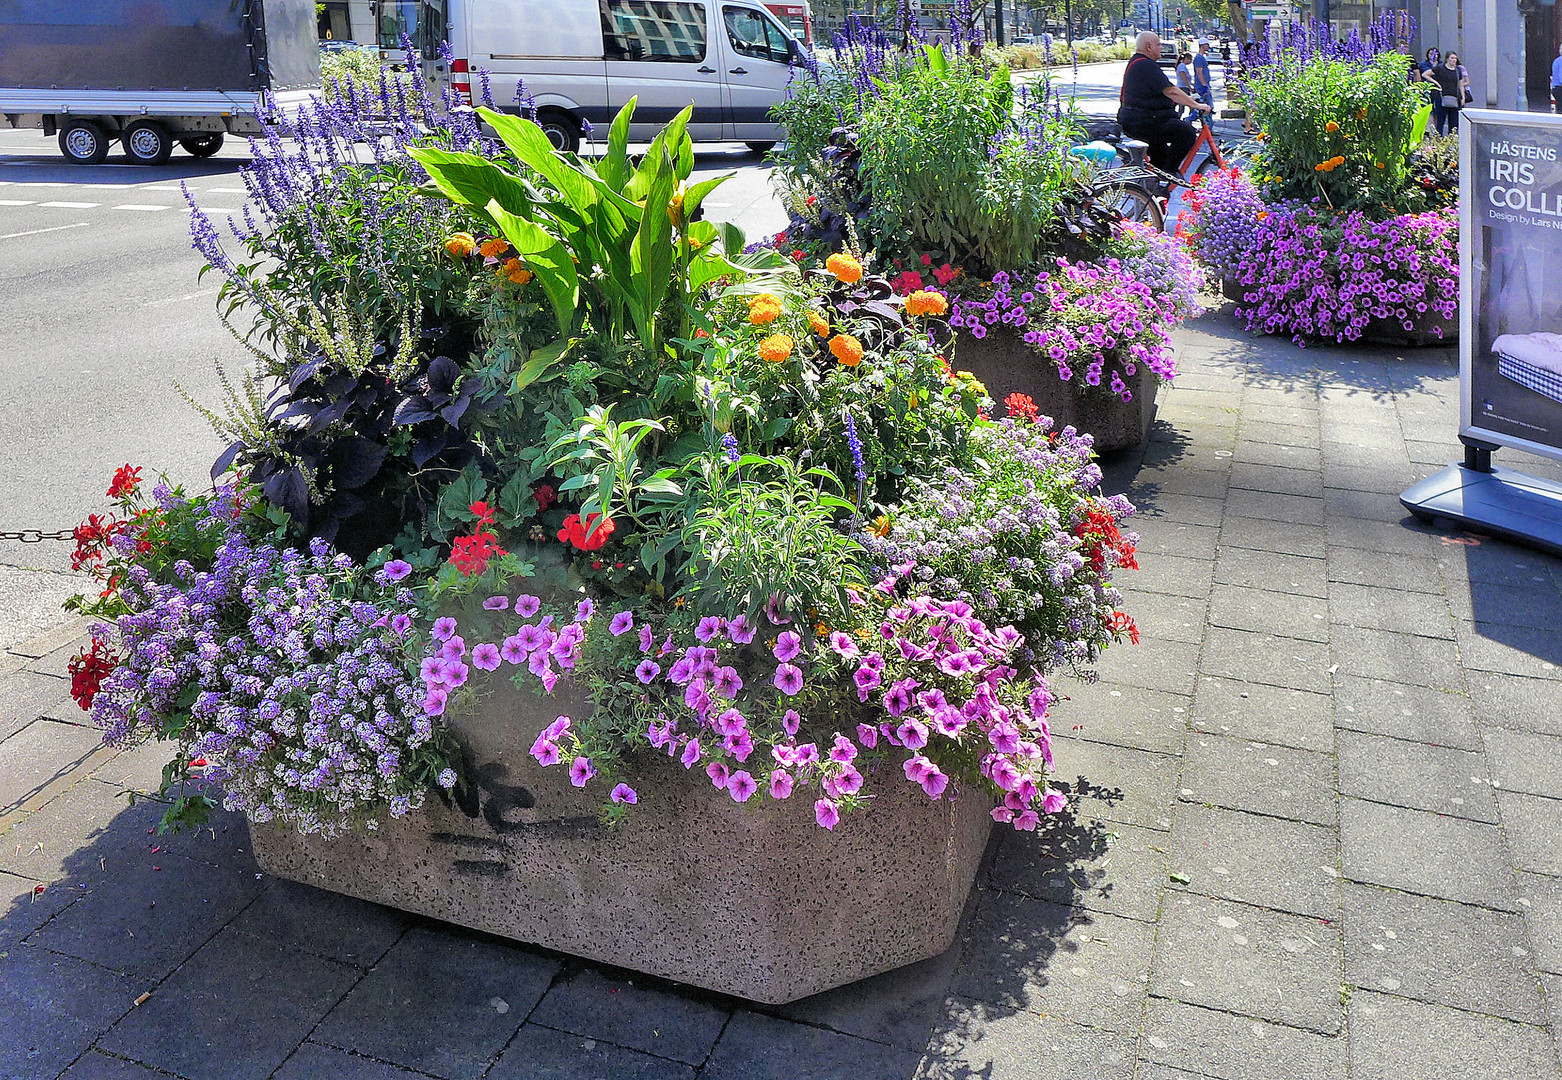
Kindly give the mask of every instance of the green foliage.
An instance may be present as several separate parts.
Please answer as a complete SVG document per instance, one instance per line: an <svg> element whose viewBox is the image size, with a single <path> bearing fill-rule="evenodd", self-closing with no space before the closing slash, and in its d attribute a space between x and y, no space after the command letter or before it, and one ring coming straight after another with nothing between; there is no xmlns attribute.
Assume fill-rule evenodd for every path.
<svg viewBox="0 0 1562 1080"><path fill-rule="evenodd" d="M1275 63L1255 69L1246 81L1246 93L1254 117L1263 132L1263 147L1254 166L1267 202L1320 197L1337 210L1361 210L1377 216L1402 210L1401 197L1407 186L1410 155L1420 143L1430 110L1422 86L1406 84L1408 57L1390 51L1363 63L1283 53Z"/></svg>

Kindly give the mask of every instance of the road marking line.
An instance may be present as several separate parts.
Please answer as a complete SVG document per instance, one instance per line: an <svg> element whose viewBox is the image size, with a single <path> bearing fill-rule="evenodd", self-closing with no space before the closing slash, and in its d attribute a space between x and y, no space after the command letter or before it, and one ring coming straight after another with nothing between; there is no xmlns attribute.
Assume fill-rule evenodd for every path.
<svg viewBox="0 0 1562 1080"><path fill-rule="evenodd" d="M19 206L32 205L34 200L0 200L0 206Z"/></svg>
<svg viewBox="0 0 1562 1080"><path fill-rule="evenodd" d="M61 201L52 201L37 204L41 207L53 208L88 209L100 206L102 204L96 203Z"/></svg>
<svg viewBox="0 0 1562 1080"><path fill-rule="evenodd" d="M136 190L147 192L169 193L182 194L182 189L177 186L138 186Z"/></svg>
<svg viewBox="0 0 1562 1080"><path fill-rule="evenodd" d="M0 240L30 236L82 227L86 227L90 223L84 222L79 222L73 224L51 227L8 234L0 235Z"/></svg>
<svg viewBox="0 0 1562 1080"><path fill-rule="evenodd" d="M222 187L212 187L205 190L212 193L241 194L248 194L248 189L244 188Z"/></svg>
<svg viewBox="0 0 1562 1080"><path fill-rule="evenodd" d="M183 296L161 299L147 302L145 306L162 306L217 294L218 290L214 288L187 294Z"/></svg>
<svg viewBox="0 0 1562 1080"><path fill-rule="evenodd" d="M145 211L145 212L166 210L172 208L166 205L138 204L120 204L112 207L115 210L138 211Z"/></svg>

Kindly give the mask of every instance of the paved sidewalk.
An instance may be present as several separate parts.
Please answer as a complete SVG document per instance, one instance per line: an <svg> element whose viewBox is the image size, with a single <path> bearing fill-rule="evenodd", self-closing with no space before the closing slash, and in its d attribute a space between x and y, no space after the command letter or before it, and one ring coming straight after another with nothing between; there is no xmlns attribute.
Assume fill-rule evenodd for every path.
<svg viewBox="0 0 1562 1080"><path fill-rule="evenodd" d="M1397 492L1456 457L1457 372L1447 349L1410 353L1310 348L1243 336L1218 312L1181 332L1183 376L1166 396L1143 467L1116 466L1142 510L1140 561L1127 604L1146 637L1105 657L1098 684L1067 682L1057 759L1076 811L1035 835L996 832L958 944L939 958L781 1009L767 1009L581 963L257 875L243 821L226 815L197 837L154 837L155 805L127 807L119 791L154 785L161 761L156 748L106 752L65 693L64 666L79 624L13 647L0 660L0 1078L342 1080L618 1078L1233 1080L1480 1077L1485 1080L1562 1078L1553 1033L1562 974L1562 562L1498 542L1426 529L1401 514ZM1562 479L1556 465L1504 451L1501 463Z"/></svg>

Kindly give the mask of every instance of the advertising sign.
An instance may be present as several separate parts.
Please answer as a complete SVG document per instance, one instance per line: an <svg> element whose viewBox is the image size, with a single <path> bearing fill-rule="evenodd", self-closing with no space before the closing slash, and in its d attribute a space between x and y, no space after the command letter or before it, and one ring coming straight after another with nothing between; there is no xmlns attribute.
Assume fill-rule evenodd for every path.
<svg viewBox="0 0 1562 1080"><path fill-rule="evenodd" d="M1562 116L1464 109L1460 132L1461 258L1461 436L1562 459Z"/></svg>

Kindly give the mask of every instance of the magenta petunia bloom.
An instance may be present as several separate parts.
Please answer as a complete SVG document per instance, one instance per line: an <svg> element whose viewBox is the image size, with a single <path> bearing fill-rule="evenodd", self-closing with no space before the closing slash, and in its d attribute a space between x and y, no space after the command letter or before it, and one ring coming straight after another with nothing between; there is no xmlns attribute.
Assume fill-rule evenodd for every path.
<svg viewBox="0 0 1562 1080"><path fill-rule="evenodd" d="M457 621L453 618L447 616L436 619L433 625L431 633L436 640L447 641L455 632L457 628Z"/></svg>
<svg viewBox="0 0 1562 1080"><path fill-rule="evenodd" d="M468 665L459 660L445 660L444 665L444 682L451 689L459 688L467 681L469 673Z"/></svg>
<svg viewBox="0 0 1562 1080"><path fill-rule="evenodd" d="M593 616L595 609L595 604L589 597L580 601L577 605L575 619L576 622L583 622L588 620Z"/></svg>
<svg viewBox="0 0 1562 1080"><path fill-rule="evenodd" d="M935 771L936 767L930 760L923 755L917 755L904 761L902 768L907 779L914 783L920 784L929 771Z"/></svg>
<svg viewBox="0 0 1562 1080"><path fill-rule="evenodd" d="M626 783L620 782L611 790L610 797L612 802L626 804L636 804L638 800L637 792Z"/></svg>
<svg viewBox="0 0 1562 1080"><path fill-rule="evenodd" d="M769 794L772 799L781 800L789 798L793 790L793 777L784 769L777 769L771 772L769 780Z"/></svg>
<svg viewBox="0 0 1562 1080"><path fill-rule="evenodd" d="M540 735L531 748L531 753L541 766L547 767L558 764L562 757L559 745Z"/></svg>
<svg viewBox="0 0 1562 1080"><path fill-rule="evenodd" d="M529 619L535 616L540 609L541 603L540 599L534 595L524 594L517 597L514 606L515 613L523 618Z"/></svg>
<svg viewBox="0 0 1562 1080"><path fill-rule="evenodd" d="M863 777L854 767L847 765L835 776L830 781L836 792L842 795L850 795L856 793L861 787L863 783Z"/></svg>
<svg viewBox="0 0 1562 1080"><path fill-rule="evenodd" d="M729 666L724 666L715 670L712 679L713 688L723 696L730 699L736 697L743 687L743 681L734 668Z"/></svg>
<svg viewBox="0 0 1562 1080"><path fill-rule="evenodd" d="M383 568L383 572L387 580L394 582L402 580L411 574L413 567L404 560L394 559L386 563Z"/></svg>
<svg viewBox="0 0 1562 1080"><path fill-rule="evenodd" d="M443 661L436 656L430 656L423 659L420 666L420 676L425 684L434 684L443 682Z"/></svg>
<svg viewBox="0 0 1562 1080"><path fill-rule="evenodd" d="M527 658L527 652L521 644L518 635L513 635L503 640L500 649L500 656L506 662L512 665L519 665L525 662Z"/></svg>
<svg viewBox="0 0 1562 1080"><path fill-rule="evenodd" d="M927 745L928 728L921 722L913 718L908 718L895 728L895 733L900 742L909 749L919 749Z"/></svg>
<svg viewBox="0 0 1562 1080"><path fill-rule="evenodd" d="M1014 817L1013 824L1014 828L1021 831L1034 831L1039 823L1039 815L1033 810L1025 810Z"/></svg>
<svg viewBox="0 0 1562 1080"><path fill-rule="evenodd" d="M784 663L778 666L774 678L774 682L777 688L787 695L792 696L800 692L803 686L803 674L799 668L792 664Z"/></svg>
<svg viewBox="0 0 1562 1080"><path fill-rule="evenodd" d="M841 631L833 631L829 634L828 641L831 649L843 658L852 659L860 655L860 649L851 636Z"/></svg>
<svg viewBox="0 0 1562 1080"><path fill-rule="evenodd" d="M612 636L617 637L633 629L634 622L632 613L626 610L616 614L611 618L609 629Z"/></svg>
<svg viewBox="0 0 1562 1080"><path fill-rule="evenodd" d="M707 616L700 619L695 631L695 635L700 642L707 643L721 633L724 625L724 620L716 616Z"/></svg>
<svg viewBox="0 0 1562 1080"><path fill-rule="evenodd" d="M745 729L734 734L730 734L723 739L723 747L740 762L746 762L754 749L754 743L750 733Z"/></svg>
<svg viewBox="0 0 1562 1080"><path fill-rule="evenodd" d="M391 618L389 624L392 630L397 634L401 636L408 634L412 626L412 621L411 617L405 614L397 614Z"/></svg>
<svg viewBox="0 0 1562 1080"><path fill-rule="evenodd" d="M707 765L705 771L713 786L719 789L724 788L727 782L729 775L727 766L722 761L714 761Z"/></svg>
<svg viewBox="0 0 1562 1080"><path fill-rule="evenodd" d="M649 653L654 646L655 641L653 632L649 626L642 626L639 635L639 648L642 653Z"/></svg>
<svg viewBox="0 0 1562 1080"><path fill-rule="evenodd" d="M796 735L800 726L800 716L796 710L788 709L784 714L782 720L782 726L787 735L792 736Z"/></svg>
<svg viewBox="0 0 1562 1080"><path fill-rule="evenodd" d="M713 726L720 735L735 735L747 729L746 720L740 711L735 708L729 708L720 713L713 722Z"/></svg>
<svg viewBox="0 0 1562 1080"><path fill-rule="evenodd" d="M925 774L920 783L925 793L933 800L939 799L947 787L949 780L948 776L939 770L936 766L932 766Z"/></svg>
<svg viewBox="0 0 1562 1080"><path fill-rule="evenodd" d="M912 701L911 689L916 685L914 680L908 679L897 681L884 696L883 705L892 717L900 717L910 708Z"/></svg>
<svg viewBox="0 0 1562 1080"><path fill-rule="evenodd" d="M636 678L643 684L648 685L660 674L660 665L648 658L644 658L635 669Z"/></svg>
<svg viewBox="0 0 1562 1080"><path fill-rule="evenodd" d="M1049 814L1061 812L1067 805L1066 798L1062 792L1050 788L1045 791L1042 806L1044 811Z"/></svg>
<svg viewBox="0 0 1562 1080"><path fill-rule="evenodd" d="M766 618L774 625L787 625L792 622L791 618L785 615L781 597L777 594L771 594L767 601L766 608Z"/></svg>
<svg viewBox="0 0 1562 1080"><path fill-rule="evenodd" d="M691 739L685 746L680 757L681 764L688 770L698 763L702 755L702 749L698 739Z"/></svg>
<svg viewBox="0 0 1562 1080"><path fill-rule="evenodd" d="M499 647L491 643L483 642L474 647L472 654L472 665L481 670L488 671L496 670L501 665L501 656Z"/></svg>
<svg viewBox="0 0 1562 1080"><path fill-rule="evenodd" d="M746 802L758 789L758 782L745 770L738 770L729 776L726 783L726 788L734 801L740 803Z"/></svg>
<svg viewBox="0 0 1562 1080"><path fill-rule="evenodd" d="M844 764L849 763L854 760L857 750L850 740L837 732L834 737L833 745L829 753L830 760Z"/></svg>
<svg viewBox="0 0 1562 1080"><path fill-rule="evenodd" d="M508 596L496 595L488 598L483 601L482 606L485 610L505 610L509 608L510 602Z"/></svg>
<svg viewBox="0 0 1562 1080"><path fill-rule="evenodd" d="M429 688L422 705L424 712L429 716L438 716L444 713L447 701L447 691L441 687L435 686Z"/></svg>
<svg viewBox="0 0 1562 1080"><path fill-rule="evenodd" d="M439 651L441 657L448 660L455 660L464 657L466 653L466 646L463 638L458 635L453 635L445 640Z"/></svg>
<svg viewBox="0 0 1562 1080"><path fill-rule="evenodd" d="M857 687L860 701L866 702L871 691L880 685L882 680L878 671L865 663L856 670L853 676L854 682Z"/></svg>
<svg viewBox="0 0 1562 1080"><path fill-rule="evenodd" d="M1019 750L1020 739L1018 730L1009 723L994 724L988 733L988 739L995 751L1002 754L1014 754Z"/></svg>
<svg viewBox="0 0 1562 1080"><path fill-rule="evenodd" d="M816 763L820 760L818 749L814 743L804 743L794 748L794 760L798 766L804 766Z"/></svg>
<svg viewBox="0 0 1562 1080"><path fill-rule="evenodd" d="M588 757L578 756L572 762L569 770L571 783L575 786L583 788L591 779L597 775L597 771Z"/></svg>
<svg viewBox="0 0 1562 1080"><path fill-rule="evenodd" d="M1038 721L1043 720L1050 705L1051 697L1049 690L1045 682L1038 680L1028 696L1028 704L1032 717Z"/></svg>
<svg viewBox="0 0 1562 1080"><path fill-rule="evenodd" d="M772 652L778 661L787 662L795 658L801 651L801 637L795 631L784 631L779 636Z"/></svg>
<svg viewBox="0 0 1562 1080"><path fill-rule="evenodd" d="M870 750L876 748L879 734L877 727L866 724L859 724L857 728L857 738L863 747Z"/></svg>
<svg viewBox="0 0 1562 1080"><path fill-rule="evenodd" d="M757 628L745 615L741 614L728 622L726 629L729 640L736 644L748 644L753 641Z"/></svg>
<svg viewBox="0 0 1562 1080"><path fill-rule="evenodd" d="M1011 791L1019 785L1021 778L1021 774L1014 764L1006 758L1000 758L992 764L990 776L994 784L1004 791Z"/></svg>
<svg viewBox="0 0 1562 1080"><path fill-rule="evenodd" d="M832 831L839 821L839 812L835 803L827 799L818 799L815 804L816 821L819 826Z"/></svg>

